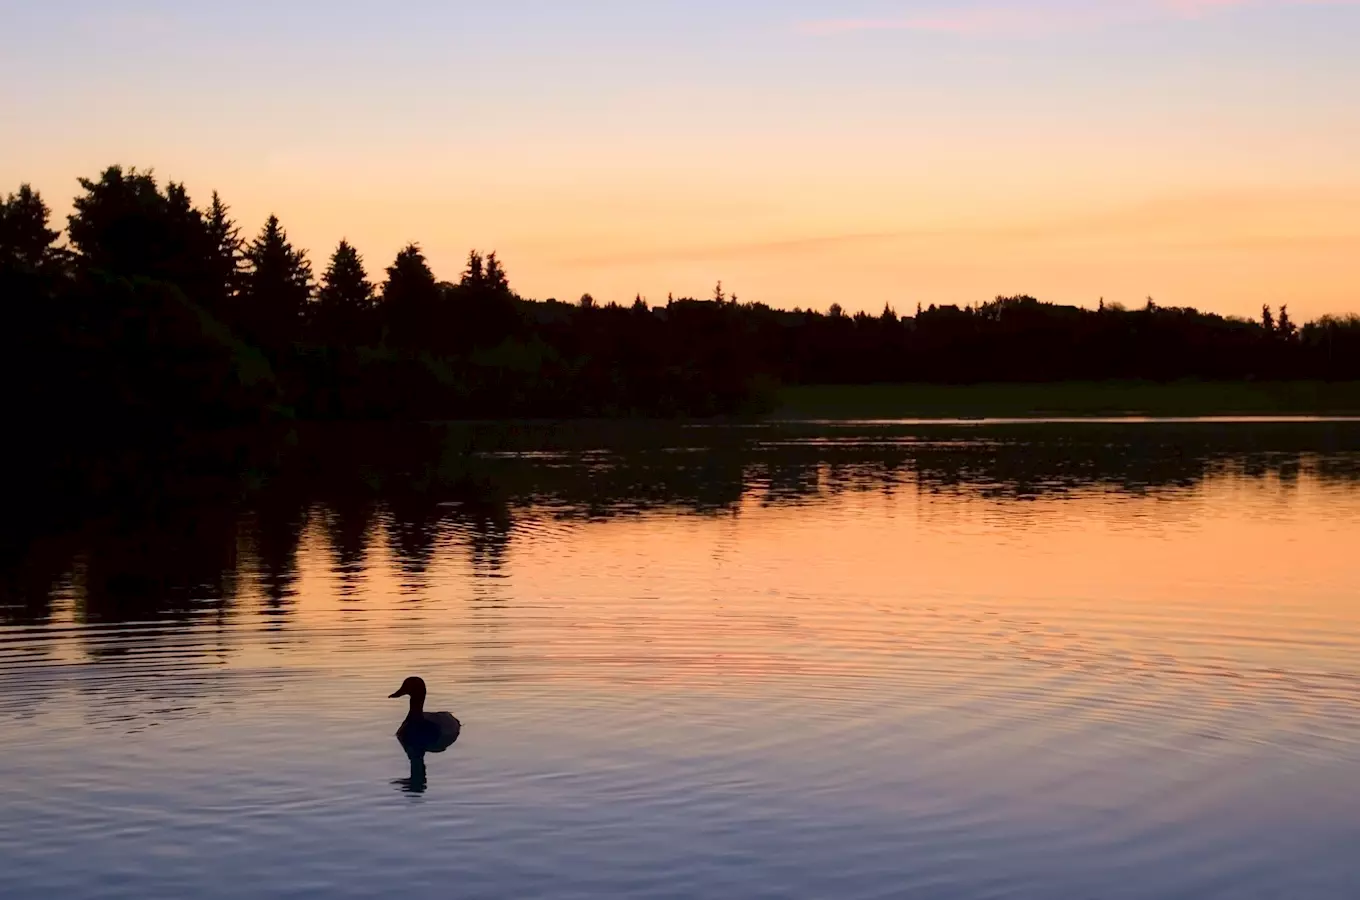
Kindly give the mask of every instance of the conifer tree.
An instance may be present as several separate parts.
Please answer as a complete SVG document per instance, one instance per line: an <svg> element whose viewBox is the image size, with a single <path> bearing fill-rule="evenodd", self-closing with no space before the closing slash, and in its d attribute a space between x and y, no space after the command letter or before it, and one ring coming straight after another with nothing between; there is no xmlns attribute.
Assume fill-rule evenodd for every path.
<svg viewBox="0 0 1360 900"><path fill-rule="evenodd" d="M507 275L496 253L492 252L484 256L474 249L469 254L467 265L459 284L448 292L451 303L442 313L453 321L445 325L446 346L457 351L466 351L478 346L494 346L516 331L519 325L514 293L509 286Z"/></svg>
<svg viewBox="0 0 1360 900"><path fill-rule="evenodd" d="M50 211L39 193L24 183L15 194L0 195L0 309L4 310L6 327L0 331L0 379L11 388L11 397L22 405L20 379L31 379L41 363L50 363L51 355L43 349L52 336L54 306L50 301L60 288L65 254L53 246L60 233L49 227Z"/></svg>
<svg viewBox="0 0 1360 900"><path fill-rule="evenodd" d="M374 307L374 288L368 278L361 256L346 240L341 240L331 258L330 263L322 278L316 305L316 323L322 339L351 345L364 342Z"/></svg>
<svg viewBox="0 0 1360 900"><path fill-rule="evenodd" d="M460 286L479 288L484 284L486 278L485 261L480 253L475 249L470 251L466 268L461 277Z"/></svg>
<svg viewBox="0 0 1360 900"><path fill-rule="evenodd" d="M241 325L249 336L268 348L278 350L299 337L312 295L312 269L304 251L293 248L276 215L271 215L259 235L246 250L247 269L239 304Z"/></svg>
<svg viewBox="0 0 1360 900"><path fill-rule="evenodd" d="M390 267L386 269L387 279L383 287L381 307L389 327L393 342L402 347L425 349L442 343L449 337L444 333L449 323L441 321L441 292L437 281L419 245L413 243L401 250Z"/></svg>
<svg viewBox="0 0 1360 900"><path fill-rule="evenodd" d="M0 199L0 266L1 270L36 272L46 269L55 259L54 243L59 236L59 232L49 228L50 211L39 193L33 190L29 184L23 184L18 191Z"/></svg>
<svg viewBox="0 0 1360 900"><path fill-rule="evenodd" d="M244 245L239 228L229 215L230 209L214 190L210 206L202 214L205 231L204 265L206 285L204 304L220 315L227 315L242 285L244 256L243 251Z"/></svg>
<svg viewBox="0 0 1360 900"><path fill-rule="evenodd" d="M496 295L508 295L510 291L507 276L495 252L491 252L485 259L485 268L483 278L483 283L488 293Z"/></svg>
<svg viewBox="0 0 1360 900"><path fill-rule="evenodd" d="M1276 327L1277 334L1286 341L1292 340L1296 335L1298 330L1296 325L1291 319L1288 312L1288 305L1286 304L1281 306Z"/></svg>

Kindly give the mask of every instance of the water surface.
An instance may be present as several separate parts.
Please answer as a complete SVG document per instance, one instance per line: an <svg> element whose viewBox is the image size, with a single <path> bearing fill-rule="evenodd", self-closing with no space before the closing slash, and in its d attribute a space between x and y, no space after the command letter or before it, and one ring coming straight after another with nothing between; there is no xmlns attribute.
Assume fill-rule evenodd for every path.
<svg viewBox="0 0 1360 900"><path fill-rule="evenodd" d="M1360 425L1345 422L719 426L506 426L302 440L278 465L205 491L176 486L147 501L66 514L26 531L6 555L0 609L0 897L586 897L1346 898L1360 878ZM461 739L417 777L393 735L404 709L388 696L409 673L428 679L433 709L452 709L465 723Z"/></svg>

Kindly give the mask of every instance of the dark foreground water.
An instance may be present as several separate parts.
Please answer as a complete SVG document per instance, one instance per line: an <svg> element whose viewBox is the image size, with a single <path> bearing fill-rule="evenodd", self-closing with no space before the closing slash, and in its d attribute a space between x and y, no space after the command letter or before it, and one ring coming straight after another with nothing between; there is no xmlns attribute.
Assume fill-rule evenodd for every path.
<svg viewBox="0 0 1360 900"><path fill-rule="evenodd" d="M8 542L0 612L0 897L359 897L1254 898L1355 898L1360 885L1360 426L1352 424L1134 424L499 428L311 437L236 480L189 479L94 514L68 509ZM394 739L402 701L385 699L409 673L426 676L433 709L450 709L465 722L461 740L417 771Z"/></svg>

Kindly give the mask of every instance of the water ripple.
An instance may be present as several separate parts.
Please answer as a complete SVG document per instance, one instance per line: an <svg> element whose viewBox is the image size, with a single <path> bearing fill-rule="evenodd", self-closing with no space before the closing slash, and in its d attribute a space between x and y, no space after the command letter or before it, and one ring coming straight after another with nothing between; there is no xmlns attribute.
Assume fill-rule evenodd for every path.
<svg viewBox="0 0 1360 900"><path fill-rule="evenodd" d="M640 452L540 449L480 454L497 472L493 488L395 489L369 500L285 498L221 527L81 544L67 570L12 581L57 586L47 598L11 594L0 630L0 896L164 897L309 896L554 897L1343 898L1359 883L1360 583L1351 557L1360 533L1360 470L1351 451L1180 457L1164 471L1113 432L1050 438L985 432L798 431L789 434L751 428L736 465L723 468L724 432L697 430L676 445ZM424 793L392 734L404 711L388 694L412 672L429 680L432 708L456 711L465 729L449 752L427 756ZM1092 463L1095 445L1118 459Z"/></svg>

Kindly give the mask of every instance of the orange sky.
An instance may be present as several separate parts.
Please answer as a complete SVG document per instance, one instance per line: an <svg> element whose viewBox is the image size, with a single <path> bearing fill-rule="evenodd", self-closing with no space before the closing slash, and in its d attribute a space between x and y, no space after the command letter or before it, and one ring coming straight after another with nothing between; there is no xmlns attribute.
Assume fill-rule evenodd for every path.
<svg viewBox="0 0 1360 900"><path fill-rule="evenodd" d="M202 200L218 188L251 233L274 211L318 265L342 236L355 243L377 273L406 241L421 241L441 277L456 278L468 249L498 250L523 295L574 299L587 290L603 301L708 293L719 278L742 298L778 305L909 311L918 303L971 303L1022 291L1056 302L1187 305L1255 317L1263 303L1288 303L1296 319L1360 309L1360 121L1352 106L1360 88L1353 38L1360 30L1360 6L1351 3L1056 0L986 3L791 2L507 3L486 9L415 1L399 15L372 5L164 3L141 0L113 12L91 0L63 0L30 8L0 7L0 30L26 37L0 64L0 118L26 139L0 143L0 190L31 180L64 215L78 176L114 162L154 167Z"/></svg>

